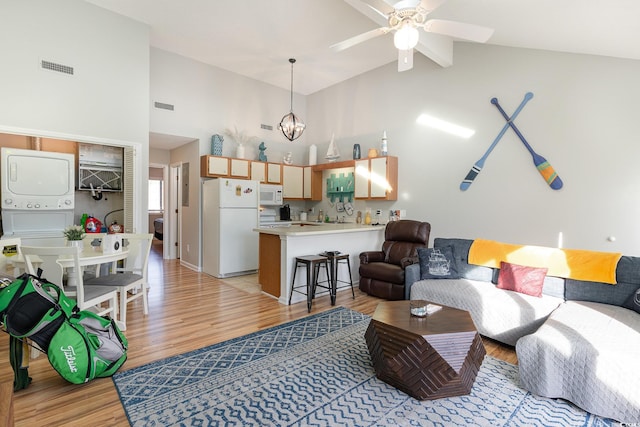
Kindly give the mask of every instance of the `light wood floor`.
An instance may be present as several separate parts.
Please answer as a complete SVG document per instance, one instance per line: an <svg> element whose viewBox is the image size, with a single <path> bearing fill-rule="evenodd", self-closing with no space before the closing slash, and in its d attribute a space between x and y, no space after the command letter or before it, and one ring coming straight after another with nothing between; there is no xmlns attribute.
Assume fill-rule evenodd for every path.
<svg viewBox="0 0 640 427"><path fill-rule="evenodd" d="M176 260L164 261L161 257L161 244L153 247L149 267L149 280L151 287L149 295L150 311L146 317L142 312L142 302L139 298L128 306L126 335L129 341L128 359L122 369L128 369L266 328L308 315L305 302L284 307L274 299L261 293L255 275L222 280L181 267ZM128 426L128 422L111 378L99 379L83 385L72 385L63 380L50 366L46 358L42 355L30 363L29 373L33 380L29 387L14 394L15 426ZM356 299L352 300L350 292L338 292L337 304L371 315L380 299L356 291ZM514 349L484 338L487 354L516 364ZM0 382L13 381L8 352L8 335L0 341ZM328 296L315 299L312 314L332 309Z"/></svg>

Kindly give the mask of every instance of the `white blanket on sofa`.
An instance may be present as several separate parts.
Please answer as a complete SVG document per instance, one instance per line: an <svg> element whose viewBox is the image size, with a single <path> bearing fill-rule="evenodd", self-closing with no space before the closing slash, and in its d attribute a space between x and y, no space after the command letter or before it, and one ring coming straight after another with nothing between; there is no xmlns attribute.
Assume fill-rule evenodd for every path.
<svg viewBox="0 0 640 427"><path fill-rule="evenodd" d="M518 340L516 348L519 364L520 379L524 388L540 396L566 399L589 412L626 423L640 423L640 371L637 366L640 359L640 315L632 310L616 306L590 302L568 301L553 312L537 332Z"/></svg>
<svg viewBox="0 0 640 427"><path fill-rule="evenodd" d="M562 303L563 299L545 295L541 297L535 297L520 293L499 289L493 283L464 279L445 279L439 280L429 279L416 282L411 287L411 300L421 299L468 311L472 318L479 333L507 344L514 346L520 337L535 332L546 319L550 313Z"/></svg>

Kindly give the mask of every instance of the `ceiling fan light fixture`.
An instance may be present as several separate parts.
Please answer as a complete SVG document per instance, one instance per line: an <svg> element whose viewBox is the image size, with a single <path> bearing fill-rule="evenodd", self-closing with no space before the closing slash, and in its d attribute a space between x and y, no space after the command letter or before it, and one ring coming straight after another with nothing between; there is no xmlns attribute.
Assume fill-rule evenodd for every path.
<svg viewBox="0 0 640 427"><path fill-rule="evenodd" d="M289 61L291 64L291 79L290 102L290 112L283 117L278 127L289 141L293 141L302 135L306 127L303 121L294 114L292 110L293 96L293 65L296 61L295 58L290 58Z"/></svg>
<svg viewBox="0 0 640 427"><path fill-rule="evenodd" d="M411 21L406 19L403 22L400 29L397 30L394 35L394 44L397 49L402 50L408 50L412 49L417 45L419 38L419 30L415 27Z"/></svg>

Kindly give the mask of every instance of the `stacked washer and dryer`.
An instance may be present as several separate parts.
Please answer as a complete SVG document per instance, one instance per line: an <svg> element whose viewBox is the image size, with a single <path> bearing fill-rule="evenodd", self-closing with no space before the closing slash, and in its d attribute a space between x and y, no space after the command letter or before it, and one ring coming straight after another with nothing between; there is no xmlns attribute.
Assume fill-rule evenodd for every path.
<svg viewBox="0 0 640 427"><path fill-rule="evenodd" d="M74 154L50 152L2 147L0 169L2 232L2 239L20 237L23 245L44 246L65 246L63 230L74 223L75 191L75 158Z"/></svg>

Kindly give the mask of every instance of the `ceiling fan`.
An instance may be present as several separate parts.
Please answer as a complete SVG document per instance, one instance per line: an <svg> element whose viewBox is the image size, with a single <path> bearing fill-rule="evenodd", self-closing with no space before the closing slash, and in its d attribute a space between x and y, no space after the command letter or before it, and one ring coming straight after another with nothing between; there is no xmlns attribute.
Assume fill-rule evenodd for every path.
<svg viewBox="0 0 640 427"><path fill-rule="evenodd" d="M428 15L447 0L401 0L392 7L383 0L360 0L378 14L388 21L388 25L369 31L332 45L331 49L338 52L378 36L394 32L394 44L398 50L398 71L405 71L413 68L413 49L419 41L419 29L421 28L428 32L465 40L482 43L486 42L495 30L486 27L454 21L438 19L427 19Z"/></svg>

